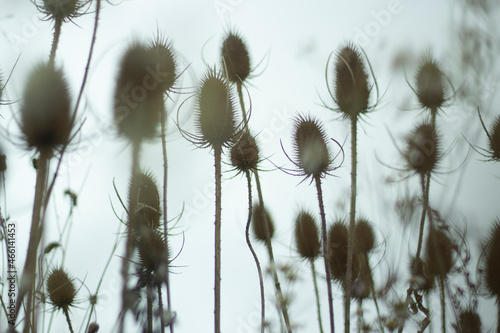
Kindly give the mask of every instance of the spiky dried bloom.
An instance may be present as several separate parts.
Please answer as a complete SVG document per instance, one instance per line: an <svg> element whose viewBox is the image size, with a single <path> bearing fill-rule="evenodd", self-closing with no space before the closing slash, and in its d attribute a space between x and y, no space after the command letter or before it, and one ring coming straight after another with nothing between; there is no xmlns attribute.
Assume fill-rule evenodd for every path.
<svg viewBox="0 0 500 333"><path fill-rule="evenodd" d="M47 290L51 303L58 309L62 310L67 311L74 303L76 295L76 290L72 280L65 271L61 268L56 268L51 270L48 276L47 283Z"/></svg>
<svg viewBox="0 0 500 333"><path fill-rule="evenodd" d="M425 175L428 173L432 172L436 169L440 156L440 140L435 127L429 123L422 123L416 127L406 139L406 149L403 154L409 169L420 175Z"/></svg>
<svg viewBox="0 0 500 333"><path fill-rule="evenodd" d="M246 45L241 36L240 36L234 32L229 32L224 39L221 52L222 56L222 66L229 81L235 83L241 83L247 78L250 72L250 62L249 53Z"/></svg>
<svg viewBox="0 0 500 333"><path fill-rule="evenodd" d="M358 250L365 254L369 252L374 248L375 240L375 235L371 223L364 218L360 218L355 225L355 235L356 245Z"/></svg>
<svg viewBox="0 0 500 333"><path fill-rule="evenodd" d="M491 156L491 159L498 161L500 161L500 116L497 116L494 123L491 128L489 136L490 136L489 141L489 152Z"/></svg>
<svg viewBox="0 0 500 333"><path fill-rule="evenodd" d="M348 237L348 230L344 222L338 222L334 223L330 228L328 232L328 257L327 257L331 273L333 280L337 281L344 282L347 271L347 259Z"/></svg>
<svg viewBox="0 0 500 333"><path fill-rule="evenodd" d="M156 81L155 84L158 84L161 91L165 93L170 90L173 86L177 77L177 65L172 44L166 40L161 38L161 36L158 36L149 42L148 47L149 52L152 54L155 64L154 71L157 74L152 78Z"/></svg>
<svg viewBox="0 0 500 333"><path fill-rule="evenodd" d="M319 234L316 222L312 215L302 210L299 214L296 220L295 227L295 239L297 250L301 257L305 259L312 260L316 259L320 253L321 244L319 238Z"/></svg>
<svg viewBox="0 0 500 333"><path fill-rule="evenodd" d="M453 252L453 244L450 238L444 231L431 228L427 236L427 239L425 247L426 252L425 253L426 264L429 274L439 278L444 279L452 269L454 263Z"/></svg>
<svg viewBox="0 0 500 333"><path fill-rule="evenodd" d="M166 267L168 263L169 257L169 250L166 245L162 234L158 231L149 229L145 232L142 235L139 239L137 245L140 263L140 268L144 271L150 273L157 271L161 266Z"/></svg>
<svg viewBox="0 0 500 333"><path fill-rule="evenodd" d="M82 9L89 4L89 0L32 0L32 1L40 12L45 15L47 19L64 22L70 21L82 15L83 15Z"/></svg>
<svg viewBox="0 0 500 333"><path fill-rule="evenodd" d="M471 309L467 309L460 312L458 319L458 323L454 325L457 333L482 333L481 323L481 319L477 311Z"/></svg>
<svg viewBox="0 0 500 333"><path fill-rule="evenodd" d="M327 144L327 136L322 126L318 120L310 116L304 116L300 115L296 117L294 125L294 134L293 134L296 165L301 169L306 177L319 177L328 173L331 164L330 153Z"/></svg>
<svg viewBox="0 0 500 333"><path fill-rule="evenodd" d="M254 204L252 214L252 226L255 237L258 240L264 242L268 239L272 239L274 232L274 224L272 218L266 208L262 209L259 204ZM266 233L266 223L267 225L267 230L269 234Z"/></svg>
<svg viewBox="0 0 500 333"><path fill-rule="evenodd" d="M151 139L156 137L156 132L160 117L160 107L163 102L163 95L162 86L155 81L157 60L153 54L147 47L139 43L133 43L125 52L121 59L117 81L115 89L114 115L114 119L120 135L134 142L138 142L144 139Z"/></svg>
<svg viewBox="0 0 500 333"><path fill-rule="evenodd" d="M335 97L337 103L340 110L343 114L344 118L353 119L367 112L369 108L369 101L370 89L368 83L368 75L362 58L361 53L355 45L350 42L341 47L336 56L334 77Z"/></svg>
<svg viewBox="0 0 500 333"><path fill-rule="evenodd" d="M62 70L50 64L40 64L33 69L29 75L27 83L25 87L21 109L21 117L20 126L26 142L29 148L35 148L39 151L52 151L68 143L71 131L71 101L68 86Z"/></svg>
<svg viewBox="0 0 500 333"><path fill-rule="evenodd" d="M486 244L485 261L483 265L484 273L484 278L488 289L492 296L497 297L495 298L500 299L500 266L498 263L498 258L500 258L500 220L496 220L492 227Z"/></svg>
<svg viewBox="0 0 500 333"><path fill-rule="evenodd" d="M234 99L229 85L225 78L219 73L217 73L213 70L208 70L203 77L198 93L196 114L197 126L201 134L201 145L205 146L210 144L213 148L227 146L235 136L236 132L235 118Z"/></svg>
<svg viewBox="0 0 500 333"><path fill-rule="evenodd" d="M418 263L415 271L415 257L411 257L409 269L412 274L414 280L412 285L414 289L427 293L431 291L434 287L434 276L430 273L428 268L426 264L423 260L419 258Z"/></svg>
<svg viewBox="0 0 500 333"><path fill-rule="evenodd" d="M135 176L133 176L130 182L129 195L129 200L134 200L136 209L133 220L131 219L132 228L141 233L144 226L148 229L157 229L160 224L160 218L161 214L159 192L156 181L151 173L140 172Z"/></svg>
<svg viewBox="0 0 500 333"><path fill-rule="evenodd" d="M254 136L247 131L242 131L237 137L234 144L232 146L230 152L231 163L238 171L243 172L247 172L256 170L259 162L259 149Z"/></svg>
<svg viewBox="0 0 500 333"><path fill-rule="evenodd" d="M432 112L436 112L442 106L446 99L445 94L446 94L445 77L436 60L428 56L422 60L416 75L416 93L420 104L422 108L430 110Z"/></svg>

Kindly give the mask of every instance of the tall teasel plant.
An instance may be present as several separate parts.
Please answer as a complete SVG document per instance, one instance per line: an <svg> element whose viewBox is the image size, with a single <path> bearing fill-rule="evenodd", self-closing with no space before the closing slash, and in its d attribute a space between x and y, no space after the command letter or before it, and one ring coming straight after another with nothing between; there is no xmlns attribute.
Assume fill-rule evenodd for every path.
<svg viewBox="0 0 500 333"><path fill-rule="evenodd" d="M65 316L67 321L69 332L74 333L74 331L70 317L70 308L75 306L77 290L74 284L74 279L70 277L68 273L61 267L59 268L54 268L49 272L46 283L47 291L51 306L52 304L55 310L61 310Z"/></svg>
<svg viewBox="0 0 500 333"><path fill-rule="evenodd" d="M328 82L329 72L329 63L333 53L330 56L327 62L325 79L326 78L329 95L338 107L330 107L324 101L323 103L326 108L341 113L343 119L347 119L350 123L351 127L351 188L348 255L346 289L345 332L350 332L350 300L351 286L352 264L354 253L354 232L356 217L357 173L357 123L360 117L371 111L375 110L379 102L379 94L377 82L369 61L368 60L365 53L352 43L348 42L341 46L335 57L335 63L333 83L334 91L330 90L330 82ZM374 103L370 105L370 95L374 87L377 95ZM369 84L369 76L366 66L365 59L373 79L373 84Z"/></svg>

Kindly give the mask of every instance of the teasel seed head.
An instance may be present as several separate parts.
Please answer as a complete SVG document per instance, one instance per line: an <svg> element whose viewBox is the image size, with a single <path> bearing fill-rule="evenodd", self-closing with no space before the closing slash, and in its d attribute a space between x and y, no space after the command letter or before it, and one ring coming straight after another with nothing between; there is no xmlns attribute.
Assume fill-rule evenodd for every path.
<svg viewBox="0 0 500 333"><path fill-rule="evenodd" d="M493 160L500 161L500 116L497 116L493 125L491 128L490 133L489 147L490 151L491 157Z"/></svg>
<svg viewBox="0 0 500 333"><path fill-rule="evenodd" d="M419 258L417 268L415 272L415 257L411 257L410 264L409 268L411 273L415 280L414 279L413 287L417 290L427 293L431 291L434 287L434 276L429 272L425 262Z"/></svg>
<svg viewBox="0 0 500 333"><path fill-rule="evenodd" d="M424 109L428 109L432 112L436 112L442 106L445 101L445 96L446 92L445 85L445 77L437 61L430 57L425 57L420 65L416 75L416 91L419 102Z"/></svg>
<svg viewBox="0 0 500 333"><path fill-rule="evenodd" d="M465 309L459 313L458 320L458 324L454 325L457 333L482 333L482 328L481 319L479 315L476 310L470 309Z"/></svg>
<svg viewBox="0 0 500 333"><path fill-rule="evenodd" d="M355 230L357 249L363 253L366 254L371 251L374 247L375 243L375 235L371 223L364 218L360 218L355 225Z"/></svg>
<svg viewBox="0 0 500 333"><path fill-rule="evenodd" d="M327 173L331 164L330 153L327 144L327 139L326 134L322 126L318 120L310 116L304 116L300 115L295 119L294 130L294 146L296 163L306 176L307 177L319 177Z"/></svg>
<svg viewBox="0 0 500 333"><path fill-rule="evenodd" d="M155 65L154 70L156 73L154 79L163 93L165 93L170 90L173 86L177 77L177 65L172 44L166 40L161 39L160 34L156 38L149 42L148 47L149 52L152 54Z"/></svg>
<svg viewBox="0 0 500 333"><path fill-rule="evenodd" d="M267 209L263 210L260 204L254 204L252 214L252 224L253 230L255 237L258 241L266 242L266 238L272 239L274 232L274 224L272 219ZM267 228L269 232L268 238L266 235L266 230L265 223L267 223Z"/></svg>
<svg viewBox="0 0 500 333"><path fill-rule="evenodd" d="M204 76L201 83L198 94L197 107L197 124L202 136L202 141L214 148L226 146L234 139L236 132L235 118L234 99L229 85L227 81L221 74L217 73L213 70L208 70Z"/></svg>
<svg viewBox="0 0 500 333"><path fill-rule="evenodd" d="M358 300L362 300L368 298L371 292L371 287L370 272L367 270L371 269L365 265L361 265L357 266L353 266L353 270L354 278L351 285L351 295L352 299ZM354 259L352 264L356 265L358 264L358 260Z"/></svg>
<svg viewBox="0 0 500 333"><path fill-rule="evenodd" d="M33 69L28 77L28 81L25 87L21 109L21 119L20 124L26 143L29 148L35 148L39 151L50 152L68 143L71 131L71 101L68 86L62 70L51 64L40 64Z"/></svg>
<svg viewBox="0 0 500 333"><path fill-rule="evenodd" d="M169 250L166 245L163 236L159 231L155 230L147 229L139 238L137 245L140 262L141 269L149 273L154 272L162 265L167 266L169 259Z"/></svg>
<svg viewBox="0 0 500 333"><path fill-rule="evenodd" d="M329 229L328 234L328 260L332 277L336 281L344 282L347 270L348 230L344 222L338 221L333 224Z"/></svg>
<svg viewBox="0 0 500 333"><path fill-rule="evenodd" d="M446 277L453 267L453 244L450 238L444 231L431 228L427 236L426 247L426 265L431 276L434 276L442 279Z"/></svg>
<svg viewBox="0 0 500 333"><path fill-rule="evenodd" d="M125 52L121 60L115 91L114 114L114 119L120 135L134 142L139 142L144 139L151 139L156 137L156 132L160 117L160 107L163 102L163 95L162 86L155 82L157 59L147 47L137 42L130 45Z"/></svg>
<svg viewBox="0 0 500 333"><path fill-rule="evenodd" d="M491 295L497 298L497 300L500 300L500 266L498 263L498 258L500 258L500 220L497 219L494 223L487 241L486 247L486 251L483 265L484 273L484 277L486 284L486 286Z"/></svg>
<svg viewBox="0 0 500 333"><path fill-rule="evenodd" d="M409 169L420 175L425 175L432 172L436 169L440 156L440 139L435 127L429 123L424 122L416 127L406 139L406 149L404 152L404 157Z"/></svg>
<svg viewBox="0 0 500 333"><path fill-rule="evenodd" d="M368 85L368 75L359 49L353 43L347 43L341 47L336 56L334 77L335 97L339 107L345 118L353 119L367 112L369 108L369 99L370 89Z"/></svg>
<svg viewBox="0 0 500 333"><path fill-rule="evenodd" d="M64 22L69 21L81 15L78 11L85 5L85 1L77 0L43 0L43 5L37 5L41 11L51 19L60 21Z"/></svg>
<svg viewBox="0 0 500 333"><path fill-rule="evenodd" d="M55 268L50 271L48 276L47 283L47 289L50 300L53 305L58 309L66 311L70 307L74 305L76 294L76 290L72 280L65 271L61 268Z"/></svg>
<svg viewBox="0 0 500 333"><path fill-rule="evenodd" d="M137 175L133 176L130 182L129 195L129 200L134 200L136 209L132 221L131 225L137 232L142 233L143 228L152 229L157 229L160 225L160 220L161 214L159 192L157 183L152 174L150 173L139 172Z"/></svg>
<svg viewBox="0 0 500 333"><path fill-rule="evenodd" d="M235 83L242 83L248 76L250 72L250 62L249 53L246 45L241 36L240 36L234 32L229 32L224 39L221 52L222 54L222 66L229 81Z"/></svg>
<svg viewBox="0 0 500 333"><path fill-rule="evenodd" d="M242 131L236 138L234 143L232 146L230 151L231 163L238 171L243 172L247 172L256 170L259 162L259 149L256 141L253 135L246 131Z"/></svg>
<svg viewBox="0 0 500 333"><path fill-rule="evenodd" d="M99 330L99 326L96 322L92 322L92 324L91 322L88 328L87 333L97 333Z"/></svg>
<svg viewBox="0 0 500 333"><path fill-rule="evenodd" d="M296 220L295 229L295 238L297 250L301 257L313 261L318 257L320 253L321 243L320 243L318 230L316 222L312 215L304 211L301 211L298 216Z"/></svg>

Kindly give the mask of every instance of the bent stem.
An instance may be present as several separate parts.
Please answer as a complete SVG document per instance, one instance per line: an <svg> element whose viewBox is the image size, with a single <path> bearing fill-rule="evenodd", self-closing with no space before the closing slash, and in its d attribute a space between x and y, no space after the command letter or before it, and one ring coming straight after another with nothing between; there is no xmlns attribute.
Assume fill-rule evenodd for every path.
<svg viewBox="0 0 500 333"><path fill-rule="evenodd" d="M249 170L244 174L246 174L248 190L249 207L249 211L245 231L245 236L247 244L250 250L255 261L258 273L260 289L261 305L261 333L264 333L265 317L265 299L263 278L262 271L258 257L251 243L250 236L250 226L252 218L252 201L251 180L251 176Z"/></svg>
<svg viewBox="0 0 500 333"><path fill-rule="evenodd" d="M215 179L216 184L215 220L215 271L214 294L214 317L215 333L220 333L220 321L221 305L220 301L221 287L221 161L222 147L219 146L214 147L215 163Z"/></svg>
<svg viewBox="0 0 500 333"><path fill-rule="evenodd" d="M321 308L319 294L318 290L316 273L314 261L312 258L310 261L313 281L315 293L317 310L317 314L318 322L320 333L323 333L322 321L321 316Z"/></svg>
<svg viewBox="0 0 500 333"><path fill-rule="evenodd" d="M331 331L332 333L335 331L334 324L334 319L333 298L331 282L331 274L330 272L329 261L328 244L327 237L326 218L324 209L322 189L321 186L321 180L319 176L316 176L315 178L318 200L320 212L322 236L323 250L326 279L328 296L330 324Z"/></svg>

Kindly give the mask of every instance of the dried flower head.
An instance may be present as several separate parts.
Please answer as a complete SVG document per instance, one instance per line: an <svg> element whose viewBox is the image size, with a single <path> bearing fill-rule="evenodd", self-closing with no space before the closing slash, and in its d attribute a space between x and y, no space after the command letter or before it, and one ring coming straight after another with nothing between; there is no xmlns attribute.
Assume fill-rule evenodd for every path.
<svg viewBox="0 0 500 333"><path fill-rule="evenodd" d="M46 19L50 19L56 21L64 22L71 21L80 16L85 12L81 10L91 2L88 0L32 0L32 1L40 12L46 16Z"/></svg>
<svg viewBox="0 0 500 333"><path fill-rule="evenodd" d="M356 246L358 250L365 254L369 252L373 249L375 242L375 235L371 223L364 218L360 218L355 225Z"/></svg>
<svg viewBox="0 0 500 333"><path fill-rule="evenodd" d="M452 268L454 263L453 252L453 244L450 238L444 231L433 228L431 228L427 236L427 239L425 247L426 253L426 265L430 275L443 279L448 275Z"/></svg>
<svg viewBox="0 0 500 333"><path fill-rule="evenodd" d="M145 46L139 43L133 43L126 51L121 60L115 91L114 118L119 134L130 140L135 142L156 137L156 131L160 116L160 107L163 102L163 96L162 85L155 82L157 63L157 57Z"/></svg>
<svg viewBox="0 0 500 333"><path fill-rule="evenodd" d="M440 157L440 140L435 127L429 123L423 123L418 125L406 139L406 149L403 154L409 169L420 175L425 175L435 170Z"/></svg>
<svg viewBox="0 0 500 333"><path fill-rule="evenodd" d="M348 237L348 230L344 222L338 221L333 224L330 228L328 232L328 260L332 277L336 281L343 282L345 278L347 271L347 259Z"/></svg>
<svg viewBox="0 0 500 333"><path fill-rule="evenodd" d="M265 243L267 239L272 239L274 232L274 224L272 219L267 209L263 208L258 204L254 204L252 214L252 225L254 234L256 239Z"/></svg>
<svg viewBox="0 0 500 333"><path fill-rule="evenodd" d="M140 262L140 269L148 273L151 273L156 271L162 266L166 267L168 263L169 257L169 250L166 245L162 234L158 231L149 229L141 235L138 241L137 245Z"/></svg>
<svg viewBox="0 0 500 333"><path fill-rule="evenodd" d="M457 333L482 333L481 323L481 319L479 315L475 310L471 309L467 309L459 312L458 320L457 324L453 325Z"/></svg>
<svg viewBox="0 0 500 333"><path fill-rule="evenodd" d="M412 285L414 289L427 293L431 291L434 287L434 276L430 273L428 268L426 264L423 260L419 258L418 263L415 271L415 258L411 256L410 264L409 268L411 273L414 280Z"/></svg>
<svg viewBox="0 0 500 333"><path fill-rule="evenodd" d="M159 194L158 186L152 174L141 172L134 176L133 176L130 182L129 195L129 200L134 200L136 209L135 212L134 217L131 221L132 227L139 231L141 231L143 227L147 227L147 229L157 229L160 224L160 218L161 214Z"/></svg>
<svg viewBox="0 0 500 333"><path fill-rule="evenodd" d="M161 90L165 93L170 90L171 90L177 78L177 65L172 44L159 35L148 43L148 51L153 55L155 66L153 69L155 74L153 78L159 86Z"/></svg>
<svg viewBox="0 0 500 333"><path fill-rule="evenodd" d="M242 83L248 76L250 72L250 59L247 47L241 36L234 32L229 32L224 39L221 52L222 54L222 66L229 81L235 83Z"/></svg>
<svg viewBox="0 0 500 333"><path fill-rule="evenodd" d="M65 271L61 268L56 268L51 270L48 276L47 283L47 290L51 303L58 309L65 311L70 307L74 305L76 294L76 290L72 280Z"/></svg>
<svg viewBox="0 0 500 333"><path fill-rule="evenodd" d="M301 257L305 259L312 260L316 259L319 255L321 246L317 225L315 220L312 215L304 211L301 211L298 216L296 220L295 227L295 239L297 250Z"/></svg>
<svg viewBox="0 0 500 333"><path fill-rule="evenodd" d="M325 132L318 120L308 116L298 116L295 122L294 133L294 145L297 163L306 176L310 176L317 177L328 172L330 163L330 155L326 141L327 140Z"/></svg>
<svg viewBox="0 0 500 333"><path fill-rule="evenodd" d="M99 325L95 322L93 322L88 326L87 333L97 333L99 330Z"/></svg>
<svg viewBox="0 0 500 333"><path fill-rule="evenodd" d="M251 135L249 131L242 131L237 137L234 144L232 146L230 151L231 163L239 172L247 172L256 170L259 162L259 148L253 135Z"/></svg>
<svg viewBox="0 0 500 333"><path fill-rule="evenodd" d="M52 151L68 143L71 131L71 103L68 86L63 74L62 70L50 64L40 64L33 69L28 78L28 81L25 87L21 109L21 117L20 126L29 149L33 147L40 151Z"/></svg>
<svg viewBox="0 0 500 333"><path fill-rule="evenodd" d="M497 219L494 223L491 229L490 234L488 238L486 243L484 257L483 261L482 266L484 273L484 279L486 283L486 286L490 294L500 300L500 267L498 263L498 258L500 258L500 220Z"/></svg>
<svg viewBox="0 0 500 333"><path fill-rule="evenodd" d="M420 104L422 108L430 110L434 115L440 107L442 107L446 99L446 90L445 83L446 79L436 60L429 56L423 58L416 75L416 93Z"/></svg>

